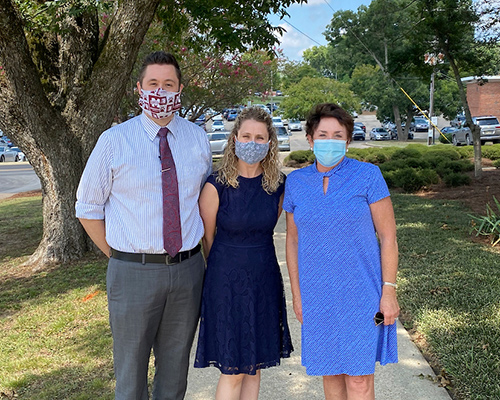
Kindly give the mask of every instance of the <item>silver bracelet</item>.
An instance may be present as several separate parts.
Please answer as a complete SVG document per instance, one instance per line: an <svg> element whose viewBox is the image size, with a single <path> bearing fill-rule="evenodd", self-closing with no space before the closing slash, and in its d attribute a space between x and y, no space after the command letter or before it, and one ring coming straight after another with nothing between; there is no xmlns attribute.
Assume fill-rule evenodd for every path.
<svg viewBox="0 0 500 400"><path fill-rule="evenodd" d="M390 286L396 288L399 286L395 283L389 282L383 282L383 286Z"/></svg>

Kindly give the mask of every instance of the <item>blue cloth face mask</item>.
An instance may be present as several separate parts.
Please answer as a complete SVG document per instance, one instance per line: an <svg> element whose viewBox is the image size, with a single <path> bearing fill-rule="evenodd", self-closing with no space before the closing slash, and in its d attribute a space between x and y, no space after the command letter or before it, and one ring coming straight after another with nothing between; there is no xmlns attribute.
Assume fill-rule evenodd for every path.
<svg viewBox="0 0 500 400"><path fill-rule="evenodd" d="M267 154L269 149L269 142L265 143L257 143L253 141L247 142L240 142L235 138L235 153L238 158L248 164L254 164L259 162L263 160Z"/></svg>
<svg viewBox="0 0 500 400"><path fill-rule="evenodd" d="M315 155L317 160L322 166L327 167L331 167L335 165L345 156L346 152L346 140L328 139L322 140L314 140L314 146L313 151Z"/></svg>

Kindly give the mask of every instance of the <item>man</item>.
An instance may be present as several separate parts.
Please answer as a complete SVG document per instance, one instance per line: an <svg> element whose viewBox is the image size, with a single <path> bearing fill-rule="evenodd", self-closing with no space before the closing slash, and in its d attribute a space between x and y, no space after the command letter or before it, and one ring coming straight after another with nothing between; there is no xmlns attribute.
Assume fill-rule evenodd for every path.
<svg viewBox="0 0 500 400"><path fill-rule="evenodd" d="M107 285L109 316L113 340L113 352L116 381L115 396L117 400L148 400L147 376L150 353L153 348L155 359L155 376L153 388L153 400L183 399L186 391L189 355L199 315L202 284L205 264L198 244L203 234L203 224L199 213L198 200L200 190L211 171L211 153L206 133L200 128L174 114L180 108L181 76L179 67L173 55L162 52L151 53L144 61L137 84L143 113L104 132L100 137L87 163L77 192L76 215L95 244L110 258L107 273Z"/></svg>

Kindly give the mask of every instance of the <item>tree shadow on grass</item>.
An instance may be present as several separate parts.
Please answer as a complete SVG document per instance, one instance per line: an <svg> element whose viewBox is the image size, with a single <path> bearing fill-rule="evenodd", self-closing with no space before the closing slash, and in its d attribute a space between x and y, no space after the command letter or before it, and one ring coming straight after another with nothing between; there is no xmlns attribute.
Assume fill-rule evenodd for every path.
<svg viewBox="0 0 500 400"><path fill-rule="evenodd" d="M77 288L82 288L90 286L97 286L98 290L106 292L106 282L105 284L107 263L105 258L93 255L89 255L87 259L67 265L54 266L35 273L23 274L20 276L13 274L9 275L0 282L0 316L5 314L14 312L29 303L35 303L43 299L47 300Z"/></svg>

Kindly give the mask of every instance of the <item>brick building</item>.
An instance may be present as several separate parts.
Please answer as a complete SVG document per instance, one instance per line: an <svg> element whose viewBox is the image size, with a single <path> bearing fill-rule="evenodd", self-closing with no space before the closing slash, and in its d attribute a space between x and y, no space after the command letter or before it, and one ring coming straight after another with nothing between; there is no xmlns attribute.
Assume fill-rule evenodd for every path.
<svg viewBox="0 0 500 400"><path fill-rule="evenodd" d="M481 78L475 77L470 77L462 78L462 82L466 85L467 95L467 99L472 116L476 116L493 115L500 119L500 76L486 76Z"/></svg>

